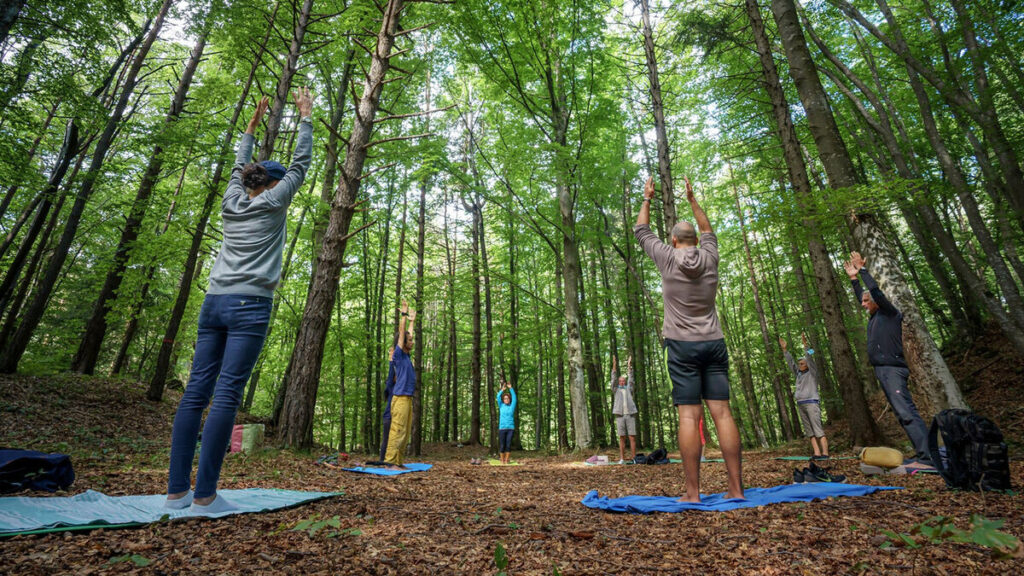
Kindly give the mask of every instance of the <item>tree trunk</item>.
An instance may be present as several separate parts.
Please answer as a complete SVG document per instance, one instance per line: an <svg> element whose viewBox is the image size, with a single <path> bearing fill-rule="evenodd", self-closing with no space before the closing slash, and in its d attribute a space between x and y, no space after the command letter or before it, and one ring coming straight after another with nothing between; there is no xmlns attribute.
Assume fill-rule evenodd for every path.
<svg viewBox="0 0 1024 576"><path fill-rule="evenodd" d="M292 30L292 36L288 52L284 57L285 61L277 84L274 98L267 116L267 125L262 144L259 150L257 161L261 162L269 159L274 151L274 146L279 133L284 114L283 112L289 96L293 78L298 69L297 63L300 56L305 35L310 22L312 11L313 0L304 0ZM269 26L273 28L273 21Z"/></svg>
<svg viewBox="0 0 1024 576"><path fill-rule="evenodd" d="M95 147L89 169L66 221L64 231L45 270L42 283L25 312L20 325L0 357L0 373L14 373L47 307L54 286L66 260L87 202L102 169L105 158L129 101L146 57L156 39L173 0L164 0L160 8L152 28L135 54L131 67L125 79L122 91Z"/></svg>
<svg viewBox="0 0 1024 576"><path fill-rule="evenodd" d="M18 18L20 12L27 0L3 0L0 3L0 45L4 42L9 34L10 30Z"/></svg>
<svg viewBox="0 0 1024 576"><path fill-rule="evenodd" d="M671 171L671 155L664 115L664 106L658 72L648 0L639 0L641 12L643 42L648 73L649 89L655 125L658 165L658 169L662 190L663 214L666 232L670 234L677 220L677 215L675 205L674 188Z"/></svg>
<svg viewBox="0 0 1024 576"><path fill-rule="evenodd" d="M814 206L812 188L806 166L774 60L759 8L755 0L746 0L746 11L751 24L765 82L764 86L771 100L777 134L781 142L788 175L798 201L806 215L802 220L808 239L808 250L821 306L821 310L829 342L829 350L842 395L845 413L849 422L852 442L856 445L869 445L883 439L867 404L841 310L842 304L833 266L814 213L808 213L807 207Z"/></svg>
<svg viewBox="0 0 1024 576"><path fill-rule="evenodd" d="M847 214L848 225L861 250L872 260L872 270L889 297L904 314L905 325L904 340L907 360L916 384L925 390L935 409L966 406L961 392L926 327L902 276L899 264L872 213ZM793 0L772 0L772 8L790 67L790 71L807 116L808 126L817 147L831 187L837 189L855 186L858 182L855 169L840 134L803 35Z"/></svg>
<svg viewBox="0 0 1024 576"><path fill-rule="evenodd" d="M129 254L138 239L151 196L160 176L165 158L161 135L156 135L157 141L143 176L114 253L113 267L107 274L100 292L93 306L91 315L86 324L83 336L71 365L71 370L83 374L93 374L107 330L107 316L111 311L114 299L127 269ZM186 63L163 124L163 136L168 133L181 116L192 81L205 48L208 30L204 29L200 34Z"/></svg>
<svg viewBox="0 0 1024 576"><path fill-rule="evenodd" d="M292 368L289 373L290 385L278 431L280 440L287 446L308 446L312 444L312 425L325 339L336 294L351 222L375 118L389 65L389 61L404 0L390 0L384 8L382 22L361 97L359 101L337 192L332 202L324 243L318 256L317 272L308 296L293 354Z"/></svg>

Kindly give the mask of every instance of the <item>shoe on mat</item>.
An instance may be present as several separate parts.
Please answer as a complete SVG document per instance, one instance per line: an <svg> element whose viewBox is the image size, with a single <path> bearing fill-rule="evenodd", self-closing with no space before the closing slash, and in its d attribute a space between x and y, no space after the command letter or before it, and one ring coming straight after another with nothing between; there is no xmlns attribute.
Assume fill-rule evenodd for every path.
<svg viewBox="0 0 1024 576"><path fill-rule="evenodd" d="M830 456L828 455L820 455L816 456L812 456L811 460L814 461L826 461L830 460Z"/></svg>
<svg viewBox="0 0 1024 576"><path fill-rule="evenodd" d="M833 482L840 483L846 480L845 475L831 475L828 470L820 467L812 461L807 471L814 479L814 481L821 482Z"/></svg>
<svg viewBox="0 0 1024 576"><path fill-rule="evenodd" d="M621 459L616 463L619 465L624 465L625 463L626 462L622 459Z"/></svg>

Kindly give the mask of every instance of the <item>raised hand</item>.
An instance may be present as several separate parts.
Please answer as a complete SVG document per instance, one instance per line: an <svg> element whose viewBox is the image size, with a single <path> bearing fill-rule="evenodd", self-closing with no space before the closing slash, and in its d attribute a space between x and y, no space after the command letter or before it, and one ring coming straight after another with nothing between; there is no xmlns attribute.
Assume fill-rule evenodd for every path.
<svg viewBox="0 0 1024 576"><path fill-rule="evenodd" d="M866 259L861 256L859 252L853 251L855 252L851 252L851 261L856 267L857 265L858 270L866 267Z"/></svg>
<svg viewBox="0 0 1024 576"><path fill-rule="evenodd" d="M311 115L312 109L312 96L307 87L302 87L292 93L293 99L301 117L307 117Z"/></svg>
<svg viewBox="0 0 1024 576"><path fill-rule="evenodd" d="M410 309L409 312L409 322L412 323L415 321L416 317L416 310L414 309Z"/></svg>
<svg viewBox="0 0 1024 576"><path fill-rule="evenodd" d="M258 101L255 112L254 113L247 126L246 133L253 134L260 123L269 106L269 98L265 96Z"/></svg>
<svg viewBox="0 0 1024 576"><path fill-rule="evenodd" d="M400 306L399 310L401 314L406 315L407 315L409 311L409 307L407 301L403 300Z"/></svg>
<svg viewBox="0 0 1024 576"><path fill-rule="evenodd" d="M683 179L685 184L686 196L687 201L691 203L696 202L695 197L691 182L688 177L684 176Z"/></svg>
<svg viewBox="0 0 1024 576"><path fill-rule="evenodd" d="M627 366L631 371L632 367L632 358L630 355L627 359Z"/></svg>
<svg viewBox="0 0 1024 576"><path fill-rule="evenodd" d="M654 183L653 176L649 176L645 183L643 195L644 194L644 199L651 200L655 197L655 187Z"/></svg>
<svg viewBox="0 0 1024 576"><path fill-rule="evenodd" d="M843 265L845 271L850 279L853 280L857 279L859 273L860 267L854 263L852 259L846 261Z"/></svg>
<svg viewBox="0 0 1024 576"><path fill-rule="evenodd" d="M801 338L803 345L805 349L808 347L808 341L807 337L805 333L801 333Z"/></svg>
<svg viewBox="0 0 1024 576"><path fill-rule="evenodd" d="M778 341L781 349L784 351L787 350L787 344L785 340L781 337L779 337Z"/></svg>

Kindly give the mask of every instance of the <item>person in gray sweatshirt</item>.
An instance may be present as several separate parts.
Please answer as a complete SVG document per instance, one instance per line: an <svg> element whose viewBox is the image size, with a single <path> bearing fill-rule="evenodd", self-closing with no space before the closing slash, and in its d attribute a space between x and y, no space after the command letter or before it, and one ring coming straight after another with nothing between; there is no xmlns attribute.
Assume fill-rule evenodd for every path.
<svg viewBox="0 0 1024 576"><path fill-rule="evenodd" d="M633 398L634 376L630 357L627 361L628 379L625 375L620 377L618 373L617 356L613 355L613 359L611 375L611 384L613 392L613 407L612 412L615 417L619 446L620 457L619 464L624 464L625 441L628 436L630 445L631 455L630 463L636 459L636 415L638 411Z"/></svg>
<svg viewBox="0 0 1024 576"><path fill-rule="evenodd" d="M728 352L715 307L715 302L719 280L719 260L718 241L706 214L697 202L690 181L684 178L687 198L698 227L681 220L671 230L670 243L662 242L650 228L650 203L655 194L653 178L649 178L644 187L644 198L634 229L634 236L644 251L654 262L661 276L664 313L662 333L667 371L672 384L672 400L679 418L678 438L683 462L686 494L680 501L700 502L700 462L702 450L699 433L703 412L702 402L706 404L714 421L727 471L727 498L743 498L740 432L730 410Z"/></svg>
<svg viewBox="0 0 1024 576"><path fill-rule="evenodd" d="M818 385L819 373L812 357L815 351L808 346L806 336L802 334L802 340L805 351L805 355L796 362L788 350L786 341L780 337L779 342L787 364L795 377L796 381L794 398L796 401L805 437L810 438L813 452L813 459L826 461L829 457L828 442L823 429L820 406L820 399Z"/></svg>
<svg viewBox="0 0 1024 576"><path fill-rule="evenodd" d="M301 89L293 95L300 119L292 164L287 168L276 162L250 163L255 140L254 133L269 105L268 98L261 99L238 147L236 159L222 202L223 241L209 276L209 286L199 314L198 331L190 378L177 410L173 425L166 507L173 509L191 508L196 513L211 514L233 510L234 506L216 492L221 468L245 385L262 349L268 328L274 292L280 279L288 209L294 195L303 182L311 160L312 146L312 98L308 90ZM192 464L203 411L210 408L204 425L194 493L190 488Z"/></svg>

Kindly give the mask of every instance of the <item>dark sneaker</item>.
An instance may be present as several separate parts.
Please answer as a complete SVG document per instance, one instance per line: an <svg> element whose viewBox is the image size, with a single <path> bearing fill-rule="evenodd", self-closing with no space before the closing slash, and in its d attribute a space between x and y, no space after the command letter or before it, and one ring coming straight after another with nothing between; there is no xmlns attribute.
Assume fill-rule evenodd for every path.
<svg viewBox="0 0 1024 576"><path fill-rule="evenodd" d="M830 457L829 455L817 455L819 456L814 456L810 459L813 461L827 461L831 458Z"/></svg>
<svg viewBox="0 0 1024 576"><path fill-rule="evenodd" d="M793 484L800 484L805 483L804 472L797 468L794 468L793 475Z"/></svg>
<svg viewBox="0 0 1024 576"><path fill-rule="evenodd" d="M808 468L804 468L801 473L802 473L804 483L810 483L820 482L824 481L820 479Z"/></svg>
<svg viewBox="0 0 1024 576"><path fill-rule="evenodd" d="M811 476L818 482L834 482L839 483L844 482L846 478L845 475L831 475L828 470L820 467L812 462L811 463L805 474L805 478L808 474Z"/></svg>

